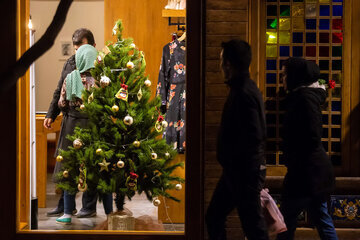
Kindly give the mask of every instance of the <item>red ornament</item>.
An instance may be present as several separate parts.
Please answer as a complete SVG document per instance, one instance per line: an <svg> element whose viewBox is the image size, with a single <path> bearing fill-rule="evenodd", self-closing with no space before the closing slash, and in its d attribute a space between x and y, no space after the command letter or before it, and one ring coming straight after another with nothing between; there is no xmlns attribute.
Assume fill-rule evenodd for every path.
<svg viewBox="0 0 360 240"><path fill-rule="evenodd" d="M136 173L132 172L130 172L130 178L133 179L137 179L138 177L138 175Z"/></svg>
<svg viewBox="0 0 360 240"><path fill-rule="evenodd" d="M126 84L125 84L121 84L121 88L125 89L126 91L128 87Z"/></svg>
<svg viewBox="0 0 360 240"><path fill-rule="evenodd" d="M162 122L164 119L165 118L161 115L159 115L157 120L158 122Z"/></svg>
<svg viewBox="0 0 360 240"><path fill-rule="evenodd" d="M336 84L334 80L329 80L329 81L328 85L330 89L336 88L335 87Z"/></svg>

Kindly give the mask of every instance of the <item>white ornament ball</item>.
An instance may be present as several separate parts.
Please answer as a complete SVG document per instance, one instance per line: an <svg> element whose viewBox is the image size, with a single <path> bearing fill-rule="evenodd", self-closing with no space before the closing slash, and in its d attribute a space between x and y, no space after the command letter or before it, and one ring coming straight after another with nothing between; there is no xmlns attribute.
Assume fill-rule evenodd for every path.
<svg viewBox="0 0 360 240"><path fill-rule="evenodd" d="M117 163L117 167L119 168L123 168L125 165L125 163L121 160L120 159Z"/></svg>
<svg viewBox="0 0 360 240"><path fill-rule="evenodd" d="M73 142L73 147L76 149L80 149L81 148L83 144L81 140L79 139L75 139Z"/></svg>
<svg viewBox="0 0 360 240"><path fill-rule="evenodd" d="M80 107L81 110L84 110L85 109L85 105L83 104L81 104Z"/></svg>
<svg viewBox="0 0 360 240"><path fill-rule="evenodd" d="M135 48L136 47L134 43L130 44L130 47Z"/></svg>
<svg viewBox="0 0 360 240"><path fill-rule="evenodd" d="M144 86L150 87L151 86L151 82L148 78L147 80L145 80L144 84L146 85Z"/></svg>
<svg viewBox="0 0 360 240"><path fill-rule="evenodd" d="M168 160L170 157L170 153L166 152L165 155L165 156Z"/></svg>
<svg viewBox="0 0 360 240"><path fill-rule="evenodd" d="M162 127L165 128L168 126L167 120L166 122L165 120L161 122Z"/></svg>
<svg viewBox="0 0 360 240"><path fill-rule="evenodd" d="M123 120L126 125L128 125L128 126L133 124L133 118L131 116L127 115L124 119L125 120Z"/></svg>
<svg viewBox="0 0 360 240"><path fill-rule="evenodd" d="M154 151L151 155L151 157L153 160L157 159L157 155Z"/></svg>
<svg viewBox="0 0 360 240"><path fill-rule="evenodd" d="M155 206L159 206L161 203L162 202L158 199L154 199L153 202L154 207Z"/></svg>
<svg viewBox="0 0 360 240"><path fill-rule="evenodd" d="M126 67L129 69L133 69L134 67L134 63L130 61L126 64Z"/></svg>
<svg viewBox="0 0 360 240"><path fill-rule="evenodd" d="M182 185L180 184L176 184L175 187L176 191L177 189L178 191L182 189Z"/></svg>
<svg viewBox="0 0 360 240"><path fill-rule="evenodd" d="M101 87L105 87L109 85L111 81L109 77L105 76L101 76L100 83Z"/></svg>

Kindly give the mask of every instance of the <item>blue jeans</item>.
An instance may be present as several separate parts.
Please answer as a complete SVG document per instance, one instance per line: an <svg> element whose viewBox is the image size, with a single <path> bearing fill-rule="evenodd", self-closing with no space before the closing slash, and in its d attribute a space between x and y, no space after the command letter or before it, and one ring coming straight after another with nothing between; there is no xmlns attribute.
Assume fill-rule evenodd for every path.
<svg viewBox="0 0 360 240"><path fill-rule="evenodd" d="M333 223L332 219L328 212L327 205L326 201L321 201L315 200L311 198L285 198L281 204L280 209L284 217L285 222L288 230L285 232L281 233L277 236L277 240L290 240L294 239L295 232L297 223L297 218L302 210L307 210L309 217L311 221L317 229L319 235L322 240L338 240L338 239Z"/></svg>
<svg viewBox="0 0 360 240"><path fill-rule="evenodd" d="M67 214L72 214L72 212L75 208L75 195L71 194L70 194L66 191L64 191L64 213ZM103 198L103 204L106 215L107 214L111 213L113 210L113 201L112 194L105 194Z"/></svg>

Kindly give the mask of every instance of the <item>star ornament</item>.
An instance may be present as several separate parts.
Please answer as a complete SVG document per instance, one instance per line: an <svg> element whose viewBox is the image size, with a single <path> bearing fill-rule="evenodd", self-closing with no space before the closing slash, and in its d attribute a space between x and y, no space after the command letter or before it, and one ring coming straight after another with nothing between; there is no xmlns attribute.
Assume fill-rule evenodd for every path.
<svg viewBox="0 0 360 240"><path fill-rule="evenodd" d="M108 167L110 164L108 161L107 163L105 159L102 159L104 160L100 163L97 164L101 167L100 172L103 172L101 171L106 170L108 172L109 171Z"/></svg>

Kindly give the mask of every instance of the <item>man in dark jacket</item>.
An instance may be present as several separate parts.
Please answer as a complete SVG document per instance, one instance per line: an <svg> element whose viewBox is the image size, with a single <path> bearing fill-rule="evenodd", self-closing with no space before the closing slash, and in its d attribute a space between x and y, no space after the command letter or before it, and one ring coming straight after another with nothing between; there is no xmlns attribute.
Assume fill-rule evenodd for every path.
<svg viewBox="0 0 360 240"><path fill-rule="evenodd" d="M221 61L221 65L227 85L231 88L223 110L221 124L218 137L217 154L217 158L223 169L222 175L218 183L207 211L206 220L209 236L211 240L226 240L225 224L227 215L235 208L237 209L243 228L245 235L248 240L261 240L268 239L267 227L262 212L260 200L260 192L263 187L265 176L265 159L264 155L266 136L266 128L263 101L262 96L255 83L250 78L248 69L251 61L251 49L247 42L239 40L232 40L222 44Z"/></svg>
<svg viewBox="0 0 360 240"><path fill-rule="evenodd" d="M64 81L69 73L76 69L75 58L75 54L68 59L64 65L59 82L55 91L54 92L52 100L45 119L43 124L45 128L50 129L52 124L60 113L61 111L58 105L58 103L60 96L60 92ZM79 217L88 217L96 215L96 210L97 196L88 192L84 192L82 201L83 207L77 215ZM84 44L88 44L96 46L92 32L89 30L84 28L80 28L75 31L72 37L73 44L75 51ZM66 149L71 143L66 137L67 133L65 125L68 118L68 112L63 112L63 119L61 127L59 140L55 154L56 157L58 154L58 149ZM58 216L62 214L64 210L64 197L63 192L58 203L57 207L48 212L47 211L47 216ZM56 165L54 171L54 180L56 181L56 175L61 169L61 163L56 161ZM74 209L74 213L77 211Z"/></svg>

